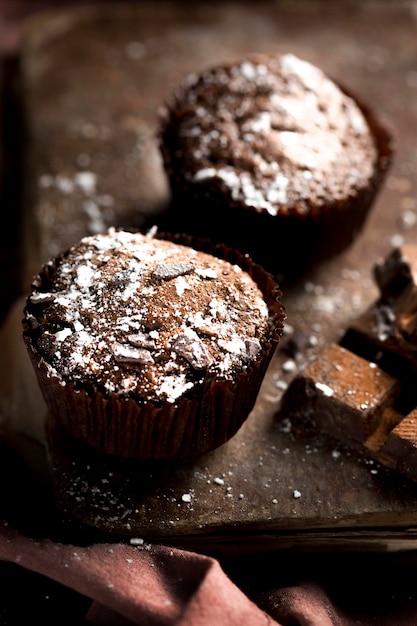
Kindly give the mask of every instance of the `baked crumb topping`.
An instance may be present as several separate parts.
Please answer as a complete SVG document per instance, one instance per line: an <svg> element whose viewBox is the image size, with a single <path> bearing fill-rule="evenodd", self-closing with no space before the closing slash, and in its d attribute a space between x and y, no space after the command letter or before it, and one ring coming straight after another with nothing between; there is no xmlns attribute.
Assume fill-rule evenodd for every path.
<svg viewBox="0 0 417 626"><path fill-rule="evenodd" d="M106 395L113 393L134 397L141 401L174 401L202 379L208 370L221 379L230 379L256 357L268 330L268 309L261 292L249 275L238 266L194 249L142 234L110 229L106 233L86 237L59 259L55 268L51 261L27 301L26 320L31 329L34 347L43 356L51 374L62 378L63 385L69 382L99 390Z"/></svg>

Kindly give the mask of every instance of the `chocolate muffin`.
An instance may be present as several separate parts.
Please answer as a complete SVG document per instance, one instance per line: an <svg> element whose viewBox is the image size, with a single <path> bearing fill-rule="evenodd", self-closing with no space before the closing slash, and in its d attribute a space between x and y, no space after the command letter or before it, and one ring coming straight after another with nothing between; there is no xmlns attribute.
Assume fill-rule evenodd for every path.
<svg viewBox="0 0 417 626"><path fill-rule="evenodd" d="M24 312L23 336L53 421L73 439L86 443L98 452L143 460L174 459L190 460L225 443L239 428L252 410L267 367L282 334L285 315L279 286L270 274L237 251L202 240L111 229L104 233L86 237L45 265L34 279Z"/></svg>
<svg viewBox="0 0 417 626"><path fill-rule="evenodd" d="M286 278L294 278L314 264L330 258L348 247L362 228L391 160L393 151L390 133L366 105L310 63L288 53L276 56L254 55L242 60L210 68L197 75L189 75L161 107L159 139L164 164L172 190L172 202L161 223L168 229L172 228L198 235L239 248L272 272Z"/></svg>

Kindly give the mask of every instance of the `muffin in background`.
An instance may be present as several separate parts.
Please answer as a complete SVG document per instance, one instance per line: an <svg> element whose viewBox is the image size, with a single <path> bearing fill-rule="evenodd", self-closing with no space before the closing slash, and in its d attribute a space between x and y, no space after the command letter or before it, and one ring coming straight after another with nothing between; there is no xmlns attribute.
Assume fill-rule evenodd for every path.
<svg viewBox="0 0 417 626"><path fill-rule="evenodd" d="M73 440L82 442L101 453L143 460L175 459L189 461L223 444L235 434L252 410L267 368L282 335L285 314L279 286L269 273L236 250L192 237L110 229L105 233L86 237L45 265L33 281L24 311L23 336L53 423Z"/></svg>
<svg viewBox="0 0 417 626"><path fill-rule="evenodd" d="M253 55L238 61L226 63L186 77L162 106L160 112L159 143L172 194L171 206L161 218L162 228L187 232L238 248L284 280L297 278L315 264L334 256L350 246L362 228L391 161L393 152L391 135L370 108L346 89L325 75L322 70L292 54L277 55Z"/></svg>

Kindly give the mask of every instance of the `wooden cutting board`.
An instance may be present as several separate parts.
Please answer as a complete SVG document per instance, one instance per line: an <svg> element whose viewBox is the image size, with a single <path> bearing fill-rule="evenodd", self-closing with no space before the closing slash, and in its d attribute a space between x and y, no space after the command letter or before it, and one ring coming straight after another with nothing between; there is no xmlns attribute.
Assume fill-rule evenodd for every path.
<svg viewBox="0 0 417 626"><path fill-rule="evenodd" d="M365 228L349 251L307 275L299 284L286 287L282 299L287 311L287 332L267 374L255 408L237 435L221 448L187 467L128 467L122 484L112 462L69 444L64 455L54 460L68 495L64 505L75 519L86 514L93 522L95 533L113 537L136 537L199 550L223 553L278 549L408 549L416 546L417 484L328 437L312 435L279 418L280 400L287 384L328 342L337 341L350 321L361 315L377 296L371 269L398 244L414 242L417 230L415 129L417 125L415 60L417 49L413 19L415 3L336 3L247 3L167 3L150 5L110 5L76 8L40 14L27 23L22 49L22 97L27 133L25 148L24 290L42 261L89 233L107 226L141 226L165 207L170 197L155 138L157 107L173 86L188 72L251 52L291 52L319 66L358 93L388 121L396 137L396 154L386 183L378 197ZM2 331L9 344L2 361L2 409L8 419L10 439L46 489L46 498L55 512L44 445L43 423L47 415L20 340L21 301L17 303ZM53 518L68 533L78 531L58 512L45 520L45 529ZM292 359L287 350L289 337L296 337L300 349ZM29 391L24 402L21 398L22 384ZM71 461L76 453L77 467Z"/></svg>

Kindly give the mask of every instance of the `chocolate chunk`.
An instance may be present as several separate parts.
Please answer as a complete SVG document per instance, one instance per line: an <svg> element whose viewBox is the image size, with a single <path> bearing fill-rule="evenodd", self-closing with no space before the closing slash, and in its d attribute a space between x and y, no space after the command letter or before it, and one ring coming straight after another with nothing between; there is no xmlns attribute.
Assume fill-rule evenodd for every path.
<svg viewBox="0 0 417 626"><path fill-rule="evenodd" d="M302 404L306 403L308 407L313 409L313 415L308 416L316 426L324 431L337 436L343 435L343 439L363 443L376 429L379 423L380 417L387 406L392 405L399 393L399 382L374 364L367 361L336 344L332 344L322 351L319 358L311 362L299 377L292 382L285 397L285 402L298 407L298 412L302 414Z"/></svg>
<svg viewBox="0 0 417 626"><path fill-rule="evenodd" d="M155 269L152 273L153 278L160 280L168 280L191 273L195 270L195 266L190 263L182 262L171 264L158 264Z"/></svg>
<svg viewBox="0 0 417 626"><path fill-rule="evenodd" d="M384 442L379 451L379 455L381 459L386 464L412 479L417 481L417 409L414 409L410 414L402 419L388 434Z"/></svg>
<svg viewBox="0 0 417 626"><path fill-rule="evenodd" d="M417 248L414 246L404 246L400 248L396 248L388 255L386 259L375 264L374 269L374 277L382 295L385 299L391 296L395 296L403 291L410 282L416 283L415 274L417 266Z"/></svg>
<svg viewBox="0 0 417 626"><path fill-rule="evenodd" d="M394 335L394 331L396 319L395 311L393 309L392 305L386 304L380 304L375 310L375 328L378 338L382 341L393 335Z"/></svg>
<svg viewBox="0 0 417 626"><path fill-rule="evenodd" d="M133 346L148 349L155 349L155 341L148 335L144 333L136 333L134 334L128 334L127 339Z"/></svg>
<svg viewBox="0 0 417 626"><path fill-rule="evenodd" d="M294 378L283 397L279 416L294 417L305 424L329 434L360 450L365 454L417 481L417 395L415 382L417 370L417 247L408 246L393 251L384 261L374 267L374 277L380 289L380 297L360 318L352 322L338 344L328 346Z"/></svg>
<svg viewBox="0 0 417 626"><path fill-rule="evenodd" d="M28 303L32 305L37 305L48 304L53 302L56 296L56 294L51 293L37 292L33 292L28 298Z"/></svg>
<svg viewBox="0 0 417 626"><path fill-rule="evenodd" d="M194 369L199 370L207 368L212 361L210 354L205 345L195 331L191 329L186 329L186 331L178 336L174 342L172 347L175 352L186 359Z"/></svg>
<svg viewBox="0 0 417 626"><path fill-rule="evenodd" d="M350 325L340 343L370 359L373 349L375 354L379 352L378 360L379 364L383 358L385 368L399 376L403 375L399 371L414 371L417 375L417 254L415 246L405 246L400 249L395 249L384 262L379 263L374 270L381 293L377 301L357 320Z"/></svg>
<svg viewBox="0 0 417 626"><path fill-rule="evenodd" d="M117 362L124 363L128 363L140 365L152 364L154 361L153 357L147 349L132 347L128 345L118 343L114 343L111 347L112 352Z"/></svg>

